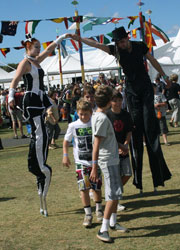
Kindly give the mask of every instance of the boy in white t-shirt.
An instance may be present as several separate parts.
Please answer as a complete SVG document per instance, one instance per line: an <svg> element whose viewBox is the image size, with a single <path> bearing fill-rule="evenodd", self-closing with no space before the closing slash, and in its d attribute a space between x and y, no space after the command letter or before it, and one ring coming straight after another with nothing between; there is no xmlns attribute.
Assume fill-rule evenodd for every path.
<svg viewBox="0 0 180 250"><path fill-rule="evenodd" d="M89 193L89 189L94 189L94 197L96 204L96 211L97 221L102 221L103 215L102 211L101 196L101 189L102 183L101 172L98 168L98 178L96 182L93 182L89 179L92 168L92 131L91 124L92 108L91 104L81 98L77 103L77 111L79 118L78 120L69 124L67 131L64 138L63 147L63 166L69 167L71 164L70 160L68 156L68 150L69 144L74 137L73 150L74 157L76 168L76 174L80 193L81 191L81 196L83 207L84 205L85 216L83 224L86 227L91 227L93 218L91 209Z"/></svg>

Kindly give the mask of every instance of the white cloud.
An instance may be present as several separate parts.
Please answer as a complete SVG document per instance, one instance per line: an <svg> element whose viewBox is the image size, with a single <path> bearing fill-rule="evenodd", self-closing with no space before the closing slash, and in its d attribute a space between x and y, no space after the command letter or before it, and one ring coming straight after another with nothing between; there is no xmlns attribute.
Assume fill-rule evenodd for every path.
<svg viewBox="0 0 180 250"><path fill-rule="evenodd" d="M167 31L167 34L170 35L177 33L179 31L180 27L179 25L173 25L172 28Z"/></svg>
<svg viewBox="0 0 180 250"><path fill-rule="evenodd" d="M119 12L115 12L113 15L113 17L119 17L119 15L120 17Z"/></svg>

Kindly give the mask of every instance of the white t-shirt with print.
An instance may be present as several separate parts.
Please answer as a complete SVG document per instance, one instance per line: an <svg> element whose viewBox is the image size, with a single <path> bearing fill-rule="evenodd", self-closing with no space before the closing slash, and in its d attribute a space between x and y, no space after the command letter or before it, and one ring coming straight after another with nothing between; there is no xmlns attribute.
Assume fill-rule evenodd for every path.
<svg viewBox="0 0 180 250"><path fill-rule="evenodd" d="M67 131L64 138L66 141L71 142L72 140L72 138L74 138L73 149L73 151L75 163L79 163L84 165L87 166L91 166L92 160L92 135L91 120L87 123L83 123L79 118L78 120L69 124L68 127Z"/></svg>

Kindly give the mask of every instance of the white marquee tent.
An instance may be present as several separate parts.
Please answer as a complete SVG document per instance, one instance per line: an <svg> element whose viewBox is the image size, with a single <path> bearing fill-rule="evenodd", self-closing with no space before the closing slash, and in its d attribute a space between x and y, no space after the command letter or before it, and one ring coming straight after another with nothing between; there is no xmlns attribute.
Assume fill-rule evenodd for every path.
<svg viewBox="0 0 180 250"><path fill-rule="evenodd" d="M167 75L170 75L174 73L178 74L179 78L180 76L180 29L176 37L169 42L161 46L157 47L158 48L154 50L154 56L158 61ZM153 81L157 74L157 72L150 64L150 69L149 74L150 72L151 80Z"/></svg>

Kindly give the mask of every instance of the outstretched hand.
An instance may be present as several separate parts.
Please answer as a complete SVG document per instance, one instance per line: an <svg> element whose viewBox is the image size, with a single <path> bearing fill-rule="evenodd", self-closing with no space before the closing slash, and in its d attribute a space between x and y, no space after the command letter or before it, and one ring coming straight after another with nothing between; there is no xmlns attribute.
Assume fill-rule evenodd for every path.
<svg viewBox="0 0 180 250"><path fill-rule="evenodd" d="M76 34L67 34L66 37L72 39L76 41L80 41L80 36Z"/></svg>

